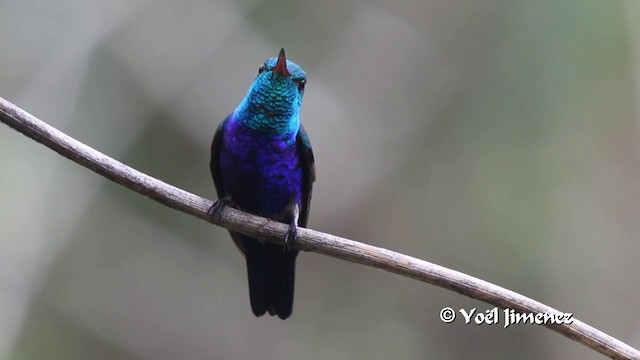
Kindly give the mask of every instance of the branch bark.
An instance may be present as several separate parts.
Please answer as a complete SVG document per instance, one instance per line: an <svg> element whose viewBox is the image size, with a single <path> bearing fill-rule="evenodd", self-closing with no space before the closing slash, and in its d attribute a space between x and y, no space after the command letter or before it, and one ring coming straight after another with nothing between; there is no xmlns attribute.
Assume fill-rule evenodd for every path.
<svg viewBox="0 0 640 360"><path fill-rule="evenodd" d="M289 226L228 207L224 208L219 218L212 219L207 213L213 202L153 178L107 156L52 127L0 97L0 120L7 125L75 162L117 183L167 206L228 229L280 244ZM301 250L315 252L356 263L374 267L444 288L504 309L509 308L521 313L538 313L562 315L560 311L517 293L463 273L392 251L309 229L300 228L295 246ZM613 359L640 359L640 351L574 318L572 323L548 323L544 326Z"/></svg>

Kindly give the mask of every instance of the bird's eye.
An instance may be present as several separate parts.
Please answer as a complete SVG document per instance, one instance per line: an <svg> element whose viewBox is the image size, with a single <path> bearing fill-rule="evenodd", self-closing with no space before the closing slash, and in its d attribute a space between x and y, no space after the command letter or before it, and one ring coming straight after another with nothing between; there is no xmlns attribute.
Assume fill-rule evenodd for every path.
<svg viewBox="0 0 640 360"><path fill-rule="evenodd" d="M298 90L302 92L304 90L306 83L306 79L302 78L304 79L300 79L296 80L296 82L298 86Z"/></svg>
<svg viewBox="0 0 640 360"><path fill-rule="evenodd" d="M258 70L258 74L260 74L266 70L266 66L264 63L263 66L262 64Z"/></svg>

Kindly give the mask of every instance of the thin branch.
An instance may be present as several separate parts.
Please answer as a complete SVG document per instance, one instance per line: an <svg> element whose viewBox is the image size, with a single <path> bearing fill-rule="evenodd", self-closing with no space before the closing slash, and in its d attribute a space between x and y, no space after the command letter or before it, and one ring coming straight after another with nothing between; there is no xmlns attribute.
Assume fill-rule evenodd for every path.
<svg viewBox="0 0 640 360"><path fill-rule="evenodd" d="M95 150L52 127L0 97L0 120L7 125L77 163L111 180L167 206L234 231L260 238L276 243L281 243L289 226L268 219L256 216L228 207L224 208L220 218L213 219L207 214L212 202L151 177L121 163ZM504 309L509 308L521 313L536 313L563 315L560 311L512 291L471 276L409 256L336 236L308 229L300 228L295 246L302 250L315 252L356 263L374 267L441 287ZM598 352L615 359L640 359L640 351L574 318L572 323L546 323L545 326ZM435 316L434 321L439 321Z"/></svg>

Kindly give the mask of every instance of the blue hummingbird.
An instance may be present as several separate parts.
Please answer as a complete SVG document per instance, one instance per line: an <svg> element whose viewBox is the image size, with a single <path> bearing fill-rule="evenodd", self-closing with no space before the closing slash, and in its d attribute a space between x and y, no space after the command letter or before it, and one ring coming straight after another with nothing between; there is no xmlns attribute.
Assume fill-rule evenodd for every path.
<svg viewBox="0 0 640 360"><path fill-rule="evenodd" d="M267 243L245 235L230 231L231 237L246 259L251 307L255 316L262 316L267 312L286 320L292 313L294 291L295 263L299 251L286 246L295 240L298 226L306 227L308 217L313 183L315 179L314 157L308 135L300 122L300 110L306 82L306 74L298 65L286 59L285 52L282 48L278 57L267 59L259 69L258 74L242 102L217 128L211 146L210 168L219 200L214 203L211 213L215 215L226 205L254 214L289 224L284 246Z"/></svg>

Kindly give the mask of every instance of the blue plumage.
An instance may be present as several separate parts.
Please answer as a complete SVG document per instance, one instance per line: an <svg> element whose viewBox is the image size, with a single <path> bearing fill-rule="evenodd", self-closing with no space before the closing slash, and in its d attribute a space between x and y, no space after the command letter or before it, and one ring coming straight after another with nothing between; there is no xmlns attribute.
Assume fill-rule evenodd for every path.
<svg viewBox="0 0 640 360"><path fill-rule="evenodd" d="M297 226L306 226L313 182L315 178L314 159L308 136L300 123L299 114L307 76L302 69L292 62L286 60L283 48L278 58L268 59L261 67L258 75L242 102L219 126L212 142L210 167L219 198L218 206L224 203L245 211L290 224L290 229L285 241L294 240ZM295 261L298 251L263 242L234 232L230 232L233 239L246 258L252 310L257 317L267 312L284 319L291 315L295 272Z"/></svg>

